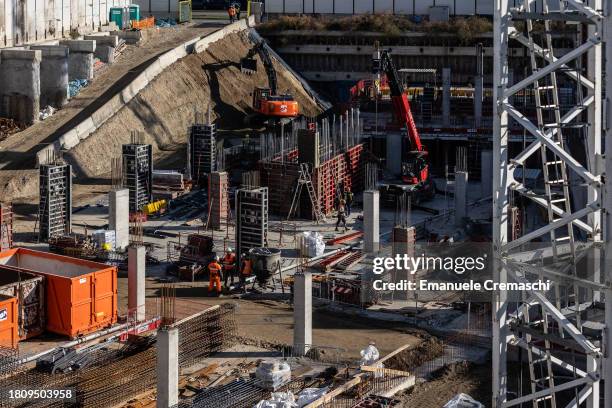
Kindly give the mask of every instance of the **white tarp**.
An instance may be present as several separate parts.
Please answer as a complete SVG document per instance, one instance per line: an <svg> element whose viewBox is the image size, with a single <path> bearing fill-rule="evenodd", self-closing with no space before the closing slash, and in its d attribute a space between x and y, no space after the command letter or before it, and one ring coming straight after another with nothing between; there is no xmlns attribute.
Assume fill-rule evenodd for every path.
<svg viewBox="0 0 612 408"><path fill-rule="evenodd" d="M304 245L306 249L306 256L311 257L319 256L323 255L325 248L325 242L322 235L317 232L304 232L303 235L304 241Z"/></svg>
<svg viewBox="0 0 612 408"><path fill-rule="evenodd" d="M450 401L445 404L443 408L485 408L485 406L468 395L463 393L455 395Z"/></svg>

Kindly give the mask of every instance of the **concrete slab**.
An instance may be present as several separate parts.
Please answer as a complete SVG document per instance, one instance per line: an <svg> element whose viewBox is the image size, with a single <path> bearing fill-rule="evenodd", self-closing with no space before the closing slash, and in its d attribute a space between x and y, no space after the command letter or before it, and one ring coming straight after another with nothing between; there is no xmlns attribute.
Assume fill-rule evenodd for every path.
<svg viewBox="0 0 612 408"><path fill-rule="evenodd" d="M95 52L96 44L96 40L62 40L59 45L64 45L69 47L71 54L76 52L81 53L91 53Z"/></svg>

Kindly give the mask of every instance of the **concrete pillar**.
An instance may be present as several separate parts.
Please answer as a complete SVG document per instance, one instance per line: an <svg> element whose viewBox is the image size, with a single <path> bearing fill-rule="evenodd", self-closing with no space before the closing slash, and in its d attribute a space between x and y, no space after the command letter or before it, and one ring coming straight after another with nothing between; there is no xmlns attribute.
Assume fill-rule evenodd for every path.
<svg viewBox="0 0 612 408"><path fill-rule="evenodd" d="M161 328L157 334L157 402L156 404L157 408L170 408L178 403L179 361L178 356L179 333L177 328Z"/></svg>
<svg viewBox="0 0 612 408"><path fill-rule="evenodd" d="M125 249L129 244L129 189L114 189L109 192L109 229L115 231L116 249L121 250Z"/></svg>
<svg viewBox="0 0 612 408"><path fill-rule="evenodd" d="M462 219L467 216L467 197L468 175L468 171L456 171L455 174L454 200L455 202L455 224L459 227L462 223Z"/></svg>
<svg viewBox="0 0 612 408"><path fill-rule="evenodd" d="M39 120L40 102L40 65L42 57L40 50L11 49L5 49L0 51L0 116L14 119L19 122L30 125Z"/></svg>
<svg viewBox="0 0 612 408"><path fill-rule="evenodd" d="M42 59L40 65L40 104L43 108L50 105L56 108L61 108L67 103L69 96L68 84L69 80L68 71L68 62L69 52L68 47L56 45L33 45L29 49L41 51Z"/></svg>
<svg viewBox="0 0 612 408"><path fill-rule="evenodd" d="M70 52L68 65L69 69L69 80L85 79L89 80L93 79L94 55L96 47L96 41L90 40L65 40L60 41L60 45L64 45L68 47Z"/></svg>
<svg viewBox="0 0 612 408"><path fill-rule="evenodd" d="M493 181L492 177L493 171L493 152L490 150L483 150L481 153L481 193L483 197L487 197L492 195L493 185Z"/></svg>
<svg viewBox="0 0 612 408"><path fill-rule="evenodd" d="M364 230L364 252L369 253L374 253L379 251L380 238L379 235L379 198L380 194L379 191L373 190L369 190L363 192L363 214L364 222L363 220Z"/></svg>
<svg viewBox="0 0 612 408"><path fill-rule="evenodd" d="M482 122L482 114L483 94L484 78L481 76L477 76L475 79L474 102L474 111L475 127L477 128L481 126Z"/></svg>
<svg viewBox="0 0 612 408"><path fill-rule="evenodd" d="M297 272L294 276L294 351L298 353L305 354L309 351L307 345L312 345L312 274L307 271L302 272Z"/></svg>
<svg viewBox="0 0 612 408"><path fill-rule="evenodd" d="M450 126L450 109L451 87L451 68L443 68L442 73L443 97L442 104L443 126Z"/></svg>
<svg viewBox="0 0 612 408"><path fill-rule="evenodd" d="M398 133L388 132L386 139L386 169L394 176L398 176L401 174L402 158L402 141L404 137L403 133Z"/></svg>
<svg viewBox="0 0 612 408"><path fill-rule="evenodd" d="M118 45L119 36L114 35L86 35L83 39L97 42L95 50L94 55L98 58L103 62L110 64L114 63L114 55L115 49Z"/></svg>
<svg viewBox="0 0 612 408"><path fill-rule="evenodd" d="M145 320L146 316L145 304L146 300L145 294L146 282L146 250L144 246L130 246L128 249L128 310L135 313L134 316L136 320L141 321Z"/></svg>

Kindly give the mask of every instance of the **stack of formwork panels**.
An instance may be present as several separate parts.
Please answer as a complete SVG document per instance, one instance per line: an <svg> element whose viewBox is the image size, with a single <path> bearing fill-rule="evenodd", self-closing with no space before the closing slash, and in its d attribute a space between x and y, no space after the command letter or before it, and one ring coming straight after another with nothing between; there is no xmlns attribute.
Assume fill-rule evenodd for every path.
<svg viewBox="0 0 612 408"><path fill-rule="evenodd" d="M11 248L13 243L13 218L12 205L10 204L0 202L0 251L4 251Z"/></svg>
<svg viewBox="0 0 612 408"><path fill-rule="evenodd" d="M260 167L260 184L269 188L269 210L274 214L284 216L288 215L299 176L299 165L296 163L267 162ZM307 194L306 190L304 188L304 194Z"/></svg>
<svg viewBox="0 0 612 408"><path fill-rule="evenodd" d="M39 228L39 240L45 241L52 237L71 233L72 201L72 181L71 166L66 164L49 164L40 166L39 173L40 177L39 182L39 214L38 218Z"/></svg>
<svg viewBox="0 0 612 408"><path fill-rule="evenodd" d="M241 189L236 192L236 203L235 207L236 211L236 249L239 254L247 252L252 248L263 247L267 246L268 220L268 187L261 187L259 188Z"/></svg>
<svg viewBox="0 0 612 408"><path fill-rule="evenodd" d="M131 213L139 212L144 206L152 201L153 183L153 169L152 146L147 144L127 144L122 146L123 170L123 187L129 189L129 207Z"/></svg>
<svg viewBox="0 0 612 408"><path fill-rule="evenodd" d="M190 128L189 149L189 155L192 179L196 185L205 185L208 175L216 170L216 126L213 124L195 124Z"/></svg>
<svg viewBox="0 0 612 408"><path fill-rule="evenodd" d="M208 183L208 211L209 215L208 226L215 229L220 229L223 222L227 222L228 212L228 176L226 172L211 172Z"/></svg>

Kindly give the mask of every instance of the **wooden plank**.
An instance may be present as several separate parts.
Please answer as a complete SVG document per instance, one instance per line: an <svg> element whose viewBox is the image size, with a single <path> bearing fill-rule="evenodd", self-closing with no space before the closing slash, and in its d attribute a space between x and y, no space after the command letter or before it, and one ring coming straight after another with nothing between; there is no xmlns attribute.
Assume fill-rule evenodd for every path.
<svg viewBox="0 0 612 408"><path fill-rule="evenodd" d="M354 378L341 386L337 388L326 394L317 400L305 406L305 408L315 408L327 403L333 400L337 396L348 390L361 382L364 374L357 374Z"/></svg>
<svg viewBox="0 0 612 408"><path fill-rule="evenodd" d="M378 373L393 375L408 377L410 377L412 374L408 372L380 367L368 366L361 366L360 368L362 371Z"/></svg>
<svg viewBox="0 0 612 408"><path fill-rule="evenodd" d="M388 360L398 354L413 346L410 344L405 344L389 354L382 358L376 361L375 364L382 363Z"/></svg>

